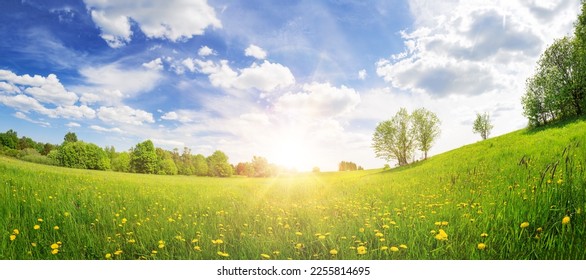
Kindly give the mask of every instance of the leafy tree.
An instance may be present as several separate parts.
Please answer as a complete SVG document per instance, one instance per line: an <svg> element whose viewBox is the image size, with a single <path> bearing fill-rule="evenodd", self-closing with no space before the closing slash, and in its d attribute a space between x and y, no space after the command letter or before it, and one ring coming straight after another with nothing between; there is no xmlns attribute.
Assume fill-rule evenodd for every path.
<svg viewBox="0 0 586 280"><path fill-rule="evenodd" d="M209 176L220 177L227 177L231 176L233 172L232 167L228 162L228 157L222 152L218 150L211 155L207 158L208 168L208 172Z"/></svg>
<svg viewBox="0 0 586 280"><path fill-rule="evenodd" d="M57 153L54 157L61 166L84 169L88 169L105 170L110 169L110 161L105 151L98 146L92 143L87 143L80 141L75 142L67 142L60 146Z"/></svg>
<svg viewBox="0 0 586 280"><path fill-rule="evenodd" d="M263 157L255 156L253 156L252 163L252 167L254 170L254 176L257 177L268 177L272 175L271 167L270 166L267 159Z"/></svg>
<svg viewBox="0 0 586 280"><path fill-rule="evenodd" d="M178 171L177 167L174 161L173 161L171 152L166 151L161 148L157 148L156 147L155 152L157 156L157 163L156 174L167 175L177 175Z"/></svg>
<svg viewBox="0 0 586 280"><path fill-rule="evenodd" d="M358 166L353 162L349 162L344 161L340 162L338 166L339 166L339 171L353 171L358 170Z"/></svg>
<svg viewBox="0 0 586 280"><path fill-rule="evenodd" d="M203 155L199 154L198 154L191 158L192 159L195 175L200 176L205 176L209 173L208 163L206 159Z"/></svg>
<svg viewBox="0 0 586 280"><path fill-rule="evenodd" d="M392 119L379 123L375 130L373 137L373 147L376 157L381 158L388 161L397 159L399 166L408 165L408 160L412 158L414 152L415 144L414 130L412 124L411 117L405 108L401 108Z"/></svg>
<svg viewBox="0 0 586 280"><path fill-rule="evenodd" d="M117 156L112 159L111 166L112 164L112 169L113 171L124 172L130 172L130 161L131 157L129 153L127 152L122 152L117 154Z"/></svg>
<svg viewBox="0 0 586 280"><path fill-rule="evenodd" d="M11 149L16 149L18 148L18 144L19 138L18 140L17 132L11 129L4 133L0 133L0 145L3 146L7 147Z"/></svg>
<svg viewBox="0 0 586 280"><path fill-rule="evenodd" d="M473 129L474 133L479 133L484 141L486 139L488 138L493 127L492 123L491 122L489 114L485 112L484 114L477 113L477 115L473 125Z"/></svg>
<svg viewBox="0 0 586 280"><path fill-rule="evenodd" d="M155 174L157 167L157 156L155 152L155 148L151 140L147 140L143 142L136 145L134 149L132 149L130 159L130 167L132 172L140 173Z"/></svg>
<svg viewBox="0 0 586 280"><path fill-rule="evenodd" d="M414 111L411 115L412 119L415 139L418 147L424 154L424 159L427 159L427 154L434 142L440 134L440 121L436 114L423 108L421 108Z"/></svg>
<svg viewBox="0 0 586 280"><path fill-rule="evenodd" d="M78 139L77 135L73 132L68 132L64 137L64 142L77 142L78 140Z"/></svg>

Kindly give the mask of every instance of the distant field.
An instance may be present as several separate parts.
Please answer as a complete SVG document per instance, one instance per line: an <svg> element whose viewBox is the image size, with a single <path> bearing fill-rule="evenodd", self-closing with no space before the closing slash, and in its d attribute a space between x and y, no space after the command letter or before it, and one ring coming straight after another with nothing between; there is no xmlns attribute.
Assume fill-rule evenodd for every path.
<svg viewBox="0 0 586 280"><path fill-rule="evenodd" d="M215 178L143 175L69 169L34 164L0 157L0 259L371 259L586 259L586 178L584 171L586 160L586 122L579 121L538 131L519 131L464 147L403 168L395 169L313 174L265 179L247 178Z"/></svg>

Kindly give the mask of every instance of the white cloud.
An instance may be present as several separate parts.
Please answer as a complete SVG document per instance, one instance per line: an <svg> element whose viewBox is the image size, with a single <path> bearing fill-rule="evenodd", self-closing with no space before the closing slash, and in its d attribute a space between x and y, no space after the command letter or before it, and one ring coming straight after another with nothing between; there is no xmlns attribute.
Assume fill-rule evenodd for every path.
<svg viewBox="0 0 586 280"><path fill-rule="evenodd" d="M163 64L161 58L157 58L147 63L143 63L142 66L148 69L158 71L163 70Z"/></svg>
<svg viewBox="0 0 586 280"><path fill-rule="evenodd" d="M168 120L177 120L178 118L178 116L176 112L169 112L165 113L162 117L161 115L161 119Z"/></svg>
<svg viewBox="0 0 586 280"><path fill-rule="evenodd" d="M107 123L121 123L135 125L141 125L146 122L147 123L155 123L154 119L151 113L138 109L134 109L128 106L119 106L117 107L101 107L97 110L97 114L98 118Z"/></svg>
<svg viewBox="0 0 586 280"><path fill-rule="evenodd" d="M210 55L214 55L215 53L215 51L207 46L202 46L198 51L198 55L202 57L208 56Z"/></svg>
<svg viewBox="0 0 586 280"><path fill-rule="evenodd" d="M85 105L77 106L72 105L68 106L60 106L54 109L53 110L51 115L54 117L60 117L68 119L91 119L95 118L96 114L95 110Z"/></svg>
<svg viewBox="0 0 586 280"><path fill-rule="evenodd" d="M21 112L16 112L14 115L14 117L30 122L36 124L40 125L44 127L50 127L51 125L50 123L41 121L37 121L30 118L25 114Z"/></svg>
<svg viewBox="0 0 586 280"><path fill-rule="evenodd" d="M363 80L365 80L367 76L367 71L364 69L363 69L359 71L358 74L358 79Z"/></svg>
<svg viewBox="0 0 586 280"><path fill-rule="evenodd" d="M84 0L94 22L100 29L102 38L113 48L120 47L131 41L132 32L130 21L131 19L148 38L160 38L175 41L191 38L196 35L203 35L207 27L221 28L222 24L216 16L214 9L204 0L194 0L190 1L178 0L159 1L141 0L130 1L102 0Z"/></svg>
<svg viewBox="0 0 586 280"><path fill-rule="evenodd" d="M154 138L153 137L152 142L156 145L161 145L166 147L177 148L181 148L186 146L184 142L180 141L164 139Z"/></svg>
<svg viewBox="0 0 586 280"><path fill-rule="evenodd" d="M80 127L82 126L78 123L74 122L70 122L66 124L66 126L71 128L76 127Z"/></svg>
<svg viewBox="0 0 586 280"><path fill-rule="evenodd" d="M46 78L38 75L31 76L27 74L21 76L17 75L10 71L4 70L0 70L0 93L17 93L22 91L18 87L25 87L24 92L35 99L40 102L53 104L56 105L72 105L77 102L78 96L74 93L66 90L55 74L49 74Z"/></svg>
<svg viewBox="0 0 586 280"><path fill-rule="evenodd" d="M76 92L83 92L81 100L84 103L91 104L96 103L108 105L113 105L121 103L122 99L126 98L135 97L137 94L151 90L159 83L162 78L162 72L148 69L126 69L116 63L101 66L82 68L79 72L85 79L86 85L72 87Z"/></svg>
<svg viewBox="0 0 586 280"><path fill-rule="evenodd" d="M259 47L255 45L251 44L248 48L245 49L245 55L248 56L253 57L260 60L265 59L267 55L266 51Z"/></svg>
<svg viewBox="0 0 586 280"><path fill-rule="evenodd" d="M338 116L342 114L351 112L360 102L360 95L354 89L343 86L338 88L332 86L328 83L317 83L305 84L302 91L297 93L288 93L279 97L275 104L275 110L287 114L301 118L332 117Z"/></svg>
<svg viewBox="0 0 586 280"><path fill-rule="evenodd" d="M116 127L112 128L107 128L96 125L92 125L89 127L93 130L101 132L113 132L122 133L122 131L121 129Z"/></svg>
<svg viewBox="0 0 586 280"><path fill-rule="evenodd" d="M295 79L289 68L277 63L272 63L266 60L261 64L253 63L249 68L240 69L238 73L231 68L226 60L222 60L219 64L209 60L208 61L194 60L196 70L202 73L207 74L212 85L216 87L229 88L233 88L243 90L255 88L262 91L269 92L279 88L283 88L295 84Z"/></svg>

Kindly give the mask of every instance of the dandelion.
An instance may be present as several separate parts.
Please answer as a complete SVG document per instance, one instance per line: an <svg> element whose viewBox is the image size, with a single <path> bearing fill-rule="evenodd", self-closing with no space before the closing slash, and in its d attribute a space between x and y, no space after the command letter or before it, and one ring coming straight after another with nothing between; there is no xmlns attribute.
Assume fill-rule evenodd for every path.
<svg viewBox="0 0 586 280"><path fill-rule="evenodd" d="M297 243L296 245L295 243L295 248L297 249L301 249L305 246L301 243Z"/></svg>
<svg viewBox="0 0 586 280"><path fill-rule="evenodd" d="M37 243L33 242L31 244L32 247L36 247L37 245Z"/></svg>
<svg viewBox="0 0 586 280"><path fill-rule="evenodd" d="M477 246L477 247L479 250L483 250L487 247L486 244L482 243L479 243Z"/></svg>
<svg viewBox="0 0 586 280"><path fill-rule="evenodd" d="M407 249L408 248L405 244L401 244L400 246L399 244L399 248L403 249Z"/></svg>
<svg viewBox="0 0 586 280"><path fill-rule="evenodd" d="M56 243L54 243L49 247L54 250L59 248L59 245Z"/></svg>
<svg viewBox="0 0 586 280"><path fill-rule="evenodd" d="M217 254L220 256L225 257L229 257L229 254L225 252L218 251Z"/></svg>
<svg viewBox="0 0 586 280"><path fill-rule="evenodd" d="M448 239L448 235L447 234L443 229L439 229L439 232L435 237L437 240L444 241Z"/></svg>
<svg viewBox="0 0 586 280"><path fill-rule="evenodd" d="M359 232L364 233L365 229L364 228L360 228L359 231Z"/></svg>
<svg viewBox="0 0 586 280"><path fill-rule="evenodd" d="M10 235L10 240L13 241L16 239L16 235L12 234L14 235Z"/></svg>
<svg viewBox="0 0 586 280"><path fill-rule="evenodd" d="M488 237L488 234L486 233L482 233L480 236L483 238Z"/></svg>
<svg viewBox="0 0 586 280"><path fill-rule="evenodd" d="M18 235L20 233L18 229L14 229L13 232L14 235Z"/></svg>
<svg viewBox="0 0 586 280"><path fill-rule="evenodd" d="M261 257L264 259L270 259L271 258L270 255L266 254L261 254Z"/></svg>
<svg viewBox="0 0 586 280"><path fill-rule="evenodd" d="M135 239L132 239L128 240L128 243L134 244L136 241Z"/></svg>
<svg viewBox="0 0 586 280"><path fill-rule="evenodd" d="M520 224L520 228L525 229L523 228L527 228L529 226L529 222L524 222Z"/></svg>
<svg viewBox="0 0 586 280"><path fill-rule="evenodd" d="M159 240L158 243L158 248L161 249L165 247L165 242L163 240Z"/></svg>
<svg viewBox="0 0 586 280"><path fill-rule="evenodd" d="M122 254L124 252L122 250L118 250L114 252L114 255L118 255L117 256Z"/></svg>
<svg viewBox="0 0 586 280"><path fill-rule="evenodd" d="M388 248L388 246L383 246L379 249L382 251L386 251Z"/></svg>
<svg viewBox="0 0 586 280"><path fill-rule="evenodd" d="M380 232L378 232L374 235L379 238L384 236L384 234Z"/></svg>
<svg viewBox="0 0 586 280"><path fill-rule="evenodd" d="M359 255L363 255L367 253L367 248L364 246L360 246L356 248L358 256Z"/></svg>
<svg viewBox="0 0 586 280"><path fill-rule="evenodd" d="M320 240L325 240L326 238L326 236L324 235L319 235L318 238Z"/></svg>
<svg viewBox="0 0 586 280"><path fill-rule="evenodd" d="M539 233L541 233L543 229L540 227L535 230Z"/></svg>
<svg viewBox="0 0 586 280"><path fill-rule="evenodd" d="M399 248L394 246L392 246L391 248L390 246L390 251L394 252L398 252L399 250Z"/></svg>
<svg viewBox="0 0 586 280"><path fill-rule="evenodd" d="M295 231L295 235L300 236L304 235L302 233L302 232L297 231L296 233Z"/></svg>
<svg viewBox="0 0 586 280"><path fill-rule="evenodd" d="M338 254L338 251L336 249L332 249L329 251L330 255L334 256Z"/></svg>
<svg viewBox="0 0 586 280"><path fill-rule="evenodd" d="M192 238L191 243L197 243L198 241L198 239L193 239Z"/></svg>
<svg viewBox="0 0 586 280"><path fill-rule="evenodd" d="M125 219L124 217L121 221L122 224L125 224L127 221L126 217Z"/></svg>
<svg viewBox="0 0 586 280"><path fill-rule="evenodd" d="M70 213L68 212L64 212L64 214L62 214L66 217L69 217L70 215Z"/></svg>
<svg viewBox="0 0 586 280"><path fill-rule="evenodd" d="M39 230L40 229L40 225L34 225L33 229L34 227L34 230Z"/></svg>
<svg viewBox="0 0 586 280"><path fill-rule="evenodd" d="M211 242L216 245L219 245L224 243L222 239L218 239L216 240L212 240Z"/></svg>
<svg viewBox="0 0 586 280"><path fill-rule="evenodd" d="M562 225L566 225L570 223L570 218L569 216L565 216L562 220Z"/></svg>
<svg viewBox="0 0 586 280"><path fill-rule="evenodd" d="M199 252L200 250L201 252L201 247L199 246L194 246L193 250L194 248L194 250Z"/></svg>
<svg viewBox="0 0 586 280"><path fill-rule="evenodd" d="M54 226L53 229L55 230L59 230L60 229L59 226Z"/></svg>
<svg viewBox="0 0 586 280"><path fill-rule="evenodd" d="M441 226L447 226L448 224L448 222L446 221L442 221L441 224Z"/></svg>
<svg viewBox="0 0 586 280"><path fill-rule="evenodd" d="M105 255L106 260L107 259L111 259L112 258L112 254L108 253Z"/></svg>
<svg viewBox="0 0 586 280"><path fill-rule="evenodd" d="M57 249L53 249L51 252L51 254L55 255L60 251Z"/></svg>
<svg viewBox="0 0 586 280"><path fill-rule="evenodd" d="M39 222L43 222L43 219L42 218L38 218L37 221Z"/></svg>

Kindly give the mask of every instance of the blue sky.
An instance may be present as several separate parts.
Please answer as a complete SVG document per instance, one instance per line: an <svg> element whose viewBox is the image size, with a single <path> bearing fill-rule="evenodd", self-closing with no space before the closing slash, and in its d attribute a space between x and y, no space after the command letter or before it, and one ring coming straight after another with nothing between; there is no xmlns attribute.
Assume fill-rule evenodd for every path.
<svg viewBox="0 0 586 280"><path fill-rule="evenodd" d="M130 1L96 0L75 1L5 0L0 16L0 131L15 129L19 134L42 142L61 143L66 132L74 131L80 139L103 146L113 145L121 152L148 138L164 149L190 147L193 153L208 155L218 149L227 153L231 163L250 160L253 155L264 156L271 162L307 170L316 165L323 170L335 170L339 161L352 161L367 168L380 168L385 162L375 158L371 145L372 133L379 122L390 118L402 107L413 109L424 107L436 113L442 122L442 133L429 154L437 154L481 139L471 131L475 113L490 112L495 126L493 136L525 127L526 123L520 102L526 78L531 75L540 54L556 38L572 34L580 1L383 1L332 0L328 1L234 1L210 0Z"/></svg>

